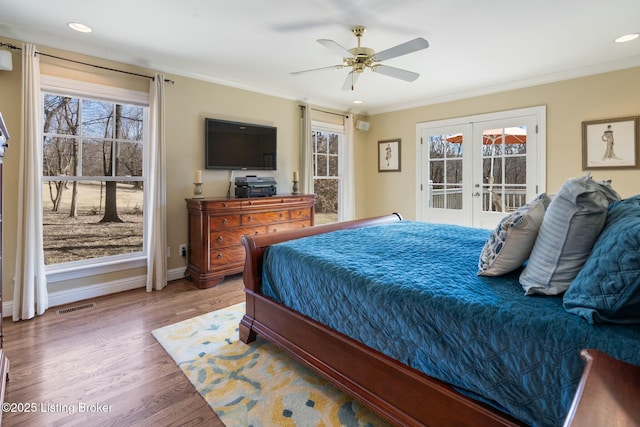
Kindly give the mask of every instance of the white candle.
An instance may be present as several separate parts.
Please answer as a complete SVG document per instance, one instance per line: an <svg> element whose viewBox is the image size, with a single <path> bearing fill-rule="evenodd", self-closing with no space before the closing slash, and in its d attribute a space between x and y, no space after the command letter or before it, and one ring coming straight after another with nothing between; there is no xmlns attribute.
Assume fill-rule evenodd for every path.
<svg viewBox="0 0 640 427"><path fill-rule="evenodd" d="M202 183L202 171L200 170L195 170L194 175L194 183Z"/></svg>
<svg viewBox="0 0 640 427"><path fill-rule="evenodd" d="M297 171L293 171L293 181L298 181L298 173Z"/></svg>

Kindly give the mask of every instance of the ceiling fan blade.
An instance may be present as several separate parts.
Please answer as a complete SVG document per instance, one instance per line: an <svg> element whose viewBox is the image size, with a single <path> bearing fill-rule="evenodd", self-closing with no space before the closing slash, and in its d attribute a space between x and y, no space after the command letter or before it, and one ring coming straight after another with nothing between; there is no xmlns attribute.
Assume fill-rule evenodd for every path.
<svg viewBox="0 0 640 427"><path fill-rule="evenodd" d="M336 42L332 40L328 39L318 39L317 41L324 46L333 51L339 55L343 57L350 57L348 58L355 56L351 52Z"/></svg>
<svg viewBox="0 0 640 427"><path fill-rule="evenodd" d="M298 75L307 73L312 72L325 70L334 69L340 69L344 68L344 64L337 64L339 65L334 65L330 66L317 68L313 69L291 72L290 75Z"/></svg>
<svg viewBox="0 0 640 427"><path fill-rule="evenodd" d="M345 91L354 90L355 88L355 84L357 81L361 73L359 73L352 71L347 76L343 85L342 90Z"/></svg>
<svg viewBox="0 0 640 427"><path fill-rule="evenodd" d="M372 68L372 71L388 76L406 81L411 82L415 81L420 75L417 73L397 68L384 65L377 65Z"/></svg>
<svg viewBox="0 0 640 427"><path fill-rule="evenodd" d="M382 61L410 53L427 48L429 45L428 41L423 38L417 38L385 50L375 54L374 56L376 61Z"/></svg>

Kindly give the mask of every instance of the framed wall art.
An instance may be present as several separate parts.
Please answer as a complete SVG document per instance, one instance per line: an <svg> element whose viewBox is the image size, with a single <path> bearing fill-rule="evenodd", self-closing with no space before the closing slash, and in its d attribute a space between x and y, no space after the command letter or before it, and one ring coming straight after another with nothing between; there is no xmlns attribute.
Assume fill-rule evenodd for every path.
<svg viewBox="0 0 640 427"><path fill-rule="evenodd" d="M401 139L392 139L390 140L378 141L378 172L388 172L401 171L400 154Z"/></svg>
<svg viewBox="0 0 640 427"><path fill-rule="evenodd" d="M628 117L582 122L582 142L583 170L597 169L634 168L639 167L639 144L640 116Z"/></svg>

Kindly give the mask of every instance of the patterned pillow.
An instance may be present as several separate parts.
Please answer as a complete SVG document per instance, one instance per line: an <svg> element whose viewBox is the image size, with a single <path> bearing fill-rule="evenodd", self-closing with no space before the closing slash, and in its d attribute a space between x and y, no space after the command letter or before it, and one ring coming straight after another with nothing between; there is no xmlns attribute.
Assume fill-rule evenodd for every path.
<svg viewBox="0 0 640 427"><path fill-rule="evenodd" d="M555 295L563 293L576 276L589 256L592 248L605 223L609 203L620 199L619 195L613 190L608 182L596 182L589 176L567 180L555 196L546 211L537 237L526 266L519 278L526 295L536 294Z"/></svg>
<svg viewBox="0 0 640 427"><path fill-rule="evenodd" d="M611 203L605 226L583 268L570 285L563 298L564 307L568 312L581 316L591 323L602 322L633 324L640 324L640 194L624 201Z"/></svg>
<svg viewBox="0 0 640 427"><path fill-rule="evenodd" d="M529 203L519 208L502 219L489 237L481 253L478 264L479 271L477 275L486 276L496 276L508 273L522 266L529 256L536 239L538 231L543 219L546 207L551 200L544 192Z"/></svg>

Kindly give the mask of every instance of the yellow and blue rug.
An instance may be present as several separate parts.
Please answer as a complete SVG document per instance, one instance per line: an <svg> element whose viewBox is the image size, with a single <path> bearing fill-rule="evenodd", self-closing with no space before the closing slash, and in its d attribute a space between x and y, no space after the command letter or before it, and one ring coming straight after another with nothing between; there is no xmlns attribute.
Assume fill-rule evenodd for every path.
<svg viewBox="0 0 640 427"><path fill-rule="evenodd" d="M377 426L389 425L367 409L297 362L278 348L260 337L248 346L238 339L238 326L246 308L242 303L155 330L151 333L174 360L201 395L226 426Z"/></svg>

